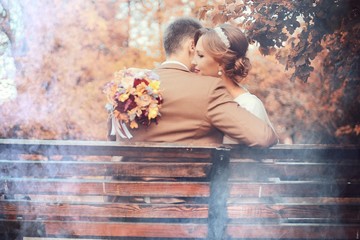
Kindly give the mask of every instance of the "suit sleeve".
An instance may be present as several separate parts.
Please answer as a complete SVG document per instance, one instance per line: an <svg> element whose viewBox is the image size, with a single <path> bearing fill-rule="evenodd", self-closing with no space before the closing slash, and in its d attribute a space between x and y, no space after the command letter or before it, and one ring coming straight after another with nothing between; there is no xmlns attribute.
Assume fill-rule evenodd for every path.
<svg viewBox="0 0 360 240"><path fill-rule="evenodd" d="M232 98L221 81L214 81L209 90L209 94L208 117L211 124L224 133L237 140L239 143L249 145L247 146L268 147L277 143L278 139L275 133L271 127L263 121L245 109L239 106Z"/></svg>

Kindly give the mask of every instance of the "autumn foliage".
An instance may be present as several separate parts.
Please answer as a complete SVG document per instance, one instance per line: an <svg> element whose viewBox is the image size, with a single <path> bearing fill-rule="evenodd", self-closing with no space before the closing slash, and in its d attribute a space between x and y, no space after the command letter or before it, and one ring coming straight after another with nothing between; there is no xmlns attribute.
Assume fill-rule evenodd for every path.
<svg viewBox="0 0 360 240"><path fill-rule="evenodd" d="M304 99L307 94L303 92L296 102L303 110L293 106L293 114L285 115L283 110L291 101L276 109L278 113L282 113L282 118L286 117L292 120L286 124L297 126L294 135L303 135L298 129L314 129L312 136L300 136L301 141L330 142L358 142L360 131L359 117L360 113L359 105L360 101L359 93L360 33L360 2L355 0L346 0L342 1L332 0L315 0L294 1L268 0L258 1L248 0L240 1L229 0L209 5L199 6L198 11L198 16L213 25L225 22L230 22L244 30L249 37L249 41L257 46L261 54L275 56L277 60L285 66L285 70L290 70L291 74L290 81L298 79L304 83L312 82L306 85L306 91L316 97L311 103L307 103ZM301 92L304 86L299 86L291 92L297 94L296 90ZM300 138L293 135L294 140ZM272 95L277 95L275 90ZM276 122L285 120L280 119Z"/></svg>

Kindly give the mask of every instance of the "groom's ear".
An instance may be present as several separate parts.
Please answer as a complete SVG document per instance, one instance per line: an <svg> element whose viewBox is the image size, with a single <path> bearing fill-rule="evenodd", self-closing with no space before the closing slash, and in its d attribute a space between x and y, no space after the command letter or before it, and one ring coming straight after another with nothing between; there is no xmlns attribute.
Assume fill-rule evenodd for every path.
<svg viewBox="0 0 360 240"><path fill-rule="evenodd" d="M195 50L195 43L193 39L189 40L189 50L190 52L194 52Z"/></svg>

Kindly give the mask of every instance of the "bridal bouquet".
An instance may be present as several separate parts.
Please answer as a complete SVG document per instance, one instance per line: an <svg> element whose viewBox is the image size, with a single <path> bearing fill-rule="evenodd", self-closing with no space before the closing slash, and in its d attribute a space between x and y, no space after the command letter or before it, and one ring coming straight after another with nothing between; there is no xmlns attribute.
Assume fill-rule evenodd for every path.
<svg viewBox="0 0 360 240"><path fill-rule="evenodd" d="M112 120L112 126L111 135L113 135L117 132L120 137L125 138L133 138L128 128L134 129L139 127L139 125L148 126L152 123L157 123L158 119L161 115L159 110L163 101L160 90L160 85L159 76L151 70L135 68L129 68L114 73L114 78L106 84L103 90L106 96L108 101L105 107L108 111Z"/></svg>

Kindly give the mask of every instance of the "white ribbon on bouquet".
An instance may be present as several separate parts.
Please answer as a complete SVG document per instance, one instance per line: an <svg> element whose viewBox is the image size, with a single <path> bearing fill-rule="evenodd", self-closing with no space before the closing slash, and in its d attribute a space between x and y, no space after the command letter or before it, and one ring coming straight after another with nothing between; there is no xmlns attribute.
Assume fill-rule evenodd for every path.
<svg viewBox="0 0 360 240"><path fill-rule="evenodd" d="M129 131L125 123L122 121L117 120L114 116L112 116L112 120L111 131L110 135L113 136L115 136L117 132L118 134L121 138L127 139L131 139L133 137L131 133Z"/></svg>

